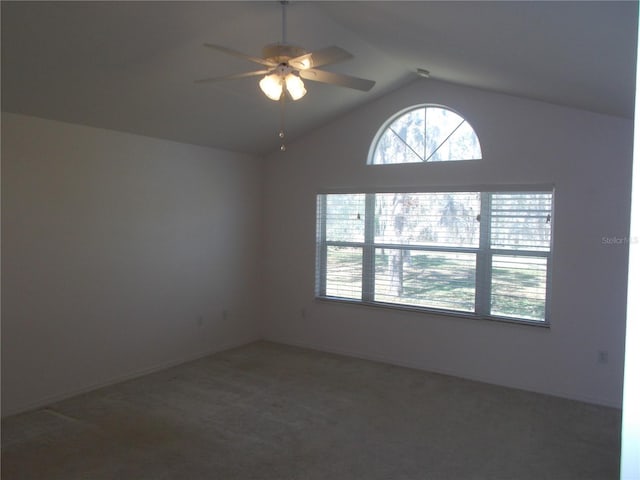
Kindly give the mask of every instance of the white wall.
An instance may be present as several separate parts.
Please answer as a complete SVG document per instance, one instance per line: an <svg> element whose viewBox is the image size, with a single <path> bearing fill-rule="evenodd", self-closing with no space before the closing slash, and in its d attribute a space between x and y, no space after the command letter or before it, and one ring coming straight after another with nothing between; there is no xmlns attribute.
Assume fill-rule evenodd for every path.
<svg viewBox="0 0 640 480"><path fill-rule="evenodd" d="M268 311L267 337L273 340L365 357L525 389L619 407L621 403L626 287L627 245L603 244L603 237L626 237L628 232L632 154L632 121L426 80L420 80L346 116L267 158L265 191L266 303ZM357 188L396 185L401 186L502 185L555 184L555 257L552 267L551 328L543 328L314 301L315 195L320 189L336 187ZM458 111L471 122L481 140L483 161L402 165L366 166L366 156L374 135L385 120L400 109L420 103L445 104ZM597 364L597 351L608 351L608 364Z"/></svg>
<svg viewBox="0 0 640 480"><path fill-rule="evenodd" d="M419 81L346 116L268 158L264 166L256 157L11 114L2 114L2 407L4 416L105 384L265 336L273 340L350 354L619 407L621 402L627 245L603 244L602 237L628 237L632 135L632 121L429 81ZM314 301L315 195L319 189L338 187L482 185L555 184L556 188L555 249L550 329ZM461 112L474 126L483 146L483 161L366 167L368 147L379 126L397 110L422 102L445 104ZM609 364L597 364L598 350L609 351Z"/></svg>
<svg viewBox="0 0 640 480"><path fill-rule="evenodd" d="M121 133L2 113L2 398L3 416L88 389L259 338L258 309L260 303L261 161L254 157Z"/></svg>

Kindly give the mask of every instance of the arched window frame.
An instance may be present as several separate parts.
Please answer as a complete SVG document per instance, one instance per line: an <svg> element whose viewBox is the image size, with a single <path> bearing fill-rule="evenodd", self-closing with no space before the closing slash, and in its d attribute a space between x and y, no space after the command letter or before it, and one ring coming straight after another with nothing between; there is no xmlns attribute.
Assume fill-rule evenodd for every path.
<svg viewBox="0 0 640 480"><path fill-rule="evenodd" d="M370 147L367 159L367 165L380 165L418 163L431 163L435 161L429 159L444 145L455 132L460 127L466 123L473 134L479 155L468 158L459 158L444 160L440 161L455 161L478 160L482 159L482 150L478 135L469 121L461 114L452 108L445 105L425 103L411 106L401 110L390 117L380 128L376 134ZM458 127L442 141L428 158L424 159L415 151L416 157L421 159L411 162L394 162L374 163L380 141L390 128L392 124L402 117L414 111L421 109L428 109L430 108L449 111L459 117L462 121ZM403 139L400 140L406 143ZM407 144L410 149L411 147Z"/></svg>

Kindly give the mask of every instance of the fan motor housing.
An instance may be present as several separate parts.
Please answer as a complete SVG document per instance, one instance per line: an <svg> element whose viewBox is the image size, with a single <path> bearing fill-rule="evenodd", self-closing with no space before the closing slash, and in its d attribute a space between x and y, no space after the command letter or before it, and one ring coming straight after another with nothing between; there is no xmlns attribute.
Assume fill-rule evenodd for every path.
<svg viewBox="0 0 640 480"><path fill-rule="evenodd" d="M264 47L262 51L263 57L266 60L272 61L275 63L285 63L290 59L298 57L307 53L303 48L295 45L277 43L279 44L271 44Z"/></svg>

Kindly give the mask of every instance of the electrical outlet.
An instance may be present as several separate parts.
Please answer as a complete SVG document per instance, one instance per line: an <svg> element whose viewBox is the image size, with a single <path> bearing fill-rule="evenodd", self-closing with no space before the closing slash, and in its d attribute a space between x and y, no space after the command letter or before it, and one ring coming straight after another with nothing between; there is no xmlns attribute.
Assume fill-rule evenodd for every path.
<svg viewBox="0 0 640 480"><path fill-rule="evenodd" d="M608 351L603 350L599 350L597 353L597 363L602 364L607 364L608 362Z"/></svg>

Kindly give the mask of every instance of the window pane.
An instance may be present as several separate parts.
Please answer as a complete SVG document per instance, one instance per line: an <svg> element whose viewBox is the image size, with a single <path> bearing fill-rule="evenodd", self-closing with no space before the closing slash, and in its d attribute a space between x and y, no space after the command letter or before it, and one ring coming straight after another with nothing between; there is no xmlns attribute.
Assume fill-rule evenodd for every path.
<svg viewBox="0 0 640 480"><path fill-rule="evenodd" d="M492 261L491 310L490 314L495 315L545 321L545 308L547 269L547 259L538 257L508 256L494 255Z"/></svg>
<svg viewBox="0 0 640 480"><path fill-rule="evenodd" d="M379 139L374 153L373 164L385 164L412 163L423 162L422 158L417 152L413 150L399 137L392 130L388 129L384 133Z"/></svg>
<svg viewBox="0 0 640 480"><path fill-rule="evenodd" d="M417 109L412 110L401 116L388 126L388 131L390 131L416 155L416 158L409 161L424 161L425 129L425 122L426 108L422 107Z"/></svg>
<svg viewBox="0 0 640 480"><path fill-rule="evenodd" d="M426 121L425 130L426 134L425 157L428 161L459 160L465 158L456 157L450 158L447 154L447 149L442 147L452 134L457 131L462 124L466 123L464 119L454 112L447 109L431 107L426 109Z"/></svg>
<svg viewBox="0 0 640 480"><path fill-rule="evenodd" d="M329 241L339 241L360 242L364 241L365 196L366 194L329 194L325 196L327 200L326 217L326 239Z"/></svg>
<svg viewBox="0 0 640 480"><path fill-rule="evenodd" d="M551 251L551 220L552 192L398 192L394 193L323 194L318 196L318 235L316 291L319 296L352 300L429 308L540 322L546 322L548 264ZM478 263L478 255L484 260Z"/></svg>
<svg viewBox="0 0 640 480"><path fill-rule="evenodd" d="M492 193L491 198L491 247L498 249L550 251L552 194L550 192L536 193Z"/></svg>
<svg viewBox="0 0 640 480"><path fill-rule="evenodd" d="M362 248L347 247L327 246L326 296L356 299L360 300L362 295Z"/></svg>
<svg viewBox="0 0 640 480"><path fill-rule="evenodd" d="M379 134L369 163L378 164L415 163L437 161L472 160L481 159L480 145L476 134L467 121L455 112L447 108L435 106L418 106L394 118Z"/></svg>
<svg viewBox="0 0 640 480"><path fill-rule="evenodd" d="M375 242L386 244L461 247L478 247L479 237L479 224L477 217L480 212L480 194L476 192L451 192L447 193L388 193L376 194L375 217Z"/></svg>
<svg viewBox="0 0 640 480"><path fill-rule="evenodd" d="M429 252L412 250L376 248L375 253L375 301L473 312L475 300L475 277L476 255L472 253Z"/></svg>
<svg viewBox="0 0 640 480"><path fill-rule="evenodd" d="M477 136L469 124L465 120L457 129L442 145L434 154L430 161L447 161L463 159L473 160L482 158L480 147Z"/></svg>

